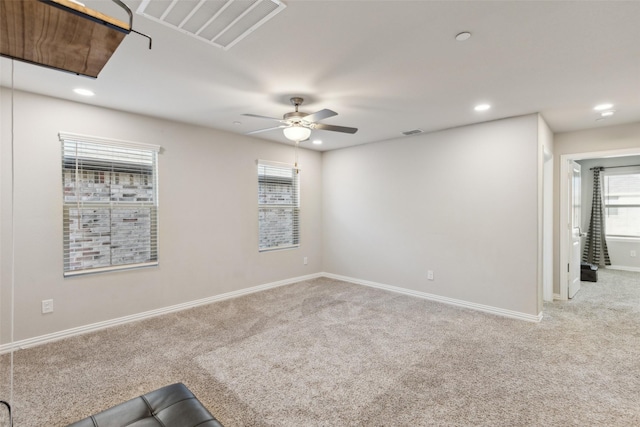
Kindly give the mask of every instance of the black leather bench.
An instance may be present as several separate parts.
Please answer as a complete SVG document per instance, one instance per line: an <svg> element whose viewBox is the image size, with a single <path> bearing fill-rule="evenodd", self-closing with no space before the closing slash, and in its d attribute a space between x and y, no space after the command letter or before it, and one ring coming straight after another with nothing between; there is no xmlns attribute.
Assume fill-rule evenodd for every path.
<svg viewBox="0 0 640 427"><path fill-rule="evenodd" d="M151 427L155 426L170 427L223 427L184 384L176 383L151 392L125 402L72 424L67 427Z"/></svg>

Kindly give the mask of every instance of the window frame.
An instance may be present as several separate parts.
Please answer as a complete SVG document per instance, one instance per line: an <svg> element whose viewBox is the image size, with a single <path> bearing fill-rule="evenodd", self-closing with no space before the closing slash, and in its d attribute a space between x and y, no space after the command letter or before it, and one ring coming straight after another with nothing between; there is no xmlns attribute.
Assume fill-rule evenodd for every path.
<svg viewBox="0 0 640 427"><path fill-rule="evenodd" d="M263 160L257 160L257 169L258 219L258 252L265 252L299 248L301 240L300 225L301 210L300 193L300 169L293 164ZM263 203L262 180L261 167L271 169L275 172L279 171L291 173L291 182L293 198L293 203L283 203L279 204L271 203ZM275 211L283 212L292 211L292 216L291 243L279 244L268 246L262 245L263 237L262 218L267 211ZM283 183L288 179L284 176L272 175L271 181L276 184L280 181Z"/></svg>
<svg viewBox="0 0 640 427"><path fill-rule="evenodd" d="M637 235L623 234L610 234L609 228L609 209L618 208L630 208L638 210L638 216L640 216L640 201L637 203L613 204L608 202L608 197L609 189L607 184L608 182L608 178L612 176L629 175L636 175L640 176L640 167L636 166L627 166L623 167L618 167L614 170L612 169L608 170L605 168L602 172L602 192L604 216L604 224L605 236L607 240L622 240L626 241L633 240L640 240L640 231Z"/></svg>
<svg viewBox="0 0 640 427"><path fill-rule="evenodd" d="M159 264L159 244L158 155L162 147L158 145L91 136L60 131L61 155L63 232L63 276L66 277L155 266ZM98 246L97 232L82 224L82 210L90 211L99 227L106 228L103 238L109 237L101 244L107 247L88 251L87 256L95 256L94 260L87 259L85 264L72 267L72 256L79 252L78 242L85 242L89 239L96 239L87 246ZM116 194L120 174L129 174L132 180L139 180L131 191L138 194L130 199L124 194ZM139 223L144 224L142 232L131 238L135 233L127 229L127 223ZM141 260L138 250L141 242L145 245L145 259ZM112 218L126 212L129 218L122 218L122 222L115 222ZM114 232L127 236L118 243L114 242ZM87 177L92 173L94 179L99 176L100 181L92 181ZM88 178L78 181L80 173ZM96 183L103 184L97 191ZM78 227L72 232L73 223ZM92 191L90 196L82 192ZM86 261L76 259L75 263ZM67 177L69 173L73 174L72 178ZM106 177L112 178L107 182Z"/></svg>

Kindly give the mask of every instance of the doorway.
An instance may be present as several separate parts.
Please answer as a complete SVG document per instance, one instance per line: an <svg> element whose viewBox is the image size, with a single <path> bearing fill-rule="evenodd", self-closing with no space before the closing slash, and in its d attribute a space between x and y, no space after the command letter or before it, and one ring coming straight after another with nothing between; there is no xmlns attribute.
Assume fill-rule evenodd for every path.
<svg viewBox="0 0 640 427"><path fill-rule="evenodd" d="M575 271L580 269L580 261L572 260L573 243L571 238L570 229L572 220L571 199L571 190L570 183L573 182L569 179L573 174L573 163L577 160L583 160L605 158L612 158L634 156L640 155L640 148L613 150L595 152L567 154L561 155L560 164L560 216L559 237L560 241L559 268L559 294L554 295L555 299L564 300L569 300L569 283L571 276L571 271ZM589 206L584 208L589 210Z"/></svg>

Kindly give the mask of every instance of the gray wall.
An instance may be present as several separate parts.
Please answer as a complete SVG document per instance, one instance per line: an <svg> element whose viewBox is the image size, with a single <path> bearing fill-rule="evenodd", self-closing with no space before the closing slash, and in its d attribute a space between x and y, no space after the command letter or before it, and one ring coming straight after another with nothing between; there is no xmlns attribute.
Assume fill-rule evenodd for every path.
<svg viewBox="0 0 640 427"><path fill-rule="evenodd" d="M13 125L15 151L15 341L313 273L326 272L534 315L540 312L541 257L549 255L540 242L544 221L541 166L543 147L554 147L554 277L557 282L558 235L559 155L640 146L640 124L553 135L537 114L323 153L302 149L302 245L300 249L262 253L257 252L256 159L292 161L292 147L213 130L15 91ZM62 222L59 130L163 145L160 157L160 267L62 279ZM8 342L9 330L11 267L11 117L10 92L2 88L1 216L2 342ZM53 297L55 313L42 316L39 302ZM427 270L434 270L435 280L427 281ZM306 255L309 265L301 263Z"/></svg>
<svg viewBox="0 0 640 427"><path fill-rule="evenodd" d="M323 161L324 268L330 273L534 315L540 313L538 277L539 201L539 166L541 151L538 139L538 115L528 115L386 142L364 145L325 153ZM427 270L434 270L434 281L427 281Z"/></svg>
<svg viewBox="0 0 640 427"><path fill-rule="evenodd" d="M14 135L15 231L15 340L25 339L260 285L322 271L322 155L310 150L301 150L301 247L297 249L258 253L257 176L256 159L292 162L295 154L292 147L209 129L115 111L16 91L14 95L13 131ZM60 131L157 144L163 147L159 159L159 257L160 267L67 278L63 278L61 150L57 135ZM11 286L11 91L2 88L1 169L1 229L2 343L9 342ZM54 313L41 315L41 300L54 299ZM303 265L304 256L308 257L308 265Z"/></svg>

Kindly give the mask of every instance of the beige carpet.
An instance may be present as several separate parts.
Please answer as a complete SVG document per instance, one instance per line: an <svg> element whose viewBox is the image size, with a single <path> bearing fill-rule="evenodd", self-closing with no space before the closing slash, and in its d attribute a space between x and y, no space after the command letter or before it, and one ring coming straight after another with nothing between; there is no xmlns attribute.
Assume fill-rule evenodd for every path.
<svg viewBox="0 0 640 427"><path fill-rule="evenodd" d="M640 426L640 273L601 270L599 283L586 283L573 301L546 304L544 320L538 324L508 319L328 279L317 279L15 352L15 426L61 426L140 394L180 380L186 384L226 427L239 426L587 426ZM9 357L2 356L2 397L6 396L6 371Z"/></svg>

